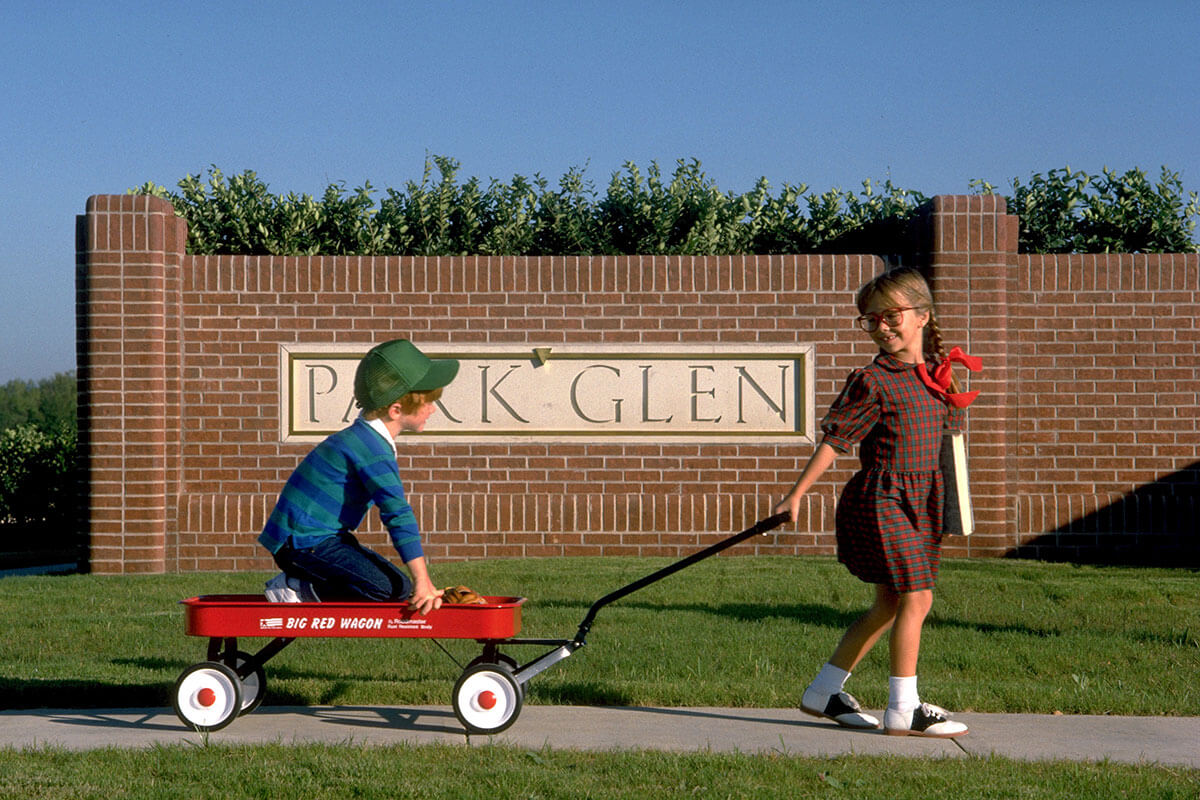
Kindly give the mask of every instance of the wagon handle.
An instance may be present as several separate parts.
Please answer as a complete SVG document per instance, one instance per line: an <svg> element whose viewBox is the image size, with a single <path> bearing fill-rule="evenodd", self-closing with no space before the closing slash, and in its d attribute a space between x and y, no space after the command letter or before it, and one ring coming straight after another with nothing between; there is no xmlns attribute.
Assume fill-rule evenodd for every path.
<svg viewBox="0 0 1200 800"><path fill-rule="evenodd" d="M642 578L612 592L593 603L579 627L571 646L572 651L583 646L597 613L601 608L642 588L754 536L765 534L790 520L790 513L782 512L759 521L749 528L682 559Z"/></svg>

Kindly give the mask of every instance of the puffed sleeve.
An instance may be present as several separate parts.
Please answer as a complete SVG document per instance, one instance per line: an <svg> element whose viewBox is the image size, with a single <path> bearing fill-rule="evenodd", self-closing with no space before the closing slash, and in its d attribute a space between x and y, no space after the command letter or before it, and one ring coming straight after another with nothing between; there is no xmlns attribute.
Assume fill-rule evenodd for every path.
<svg viewBox="0 0 1200 800"><path fill-rule="evenodd" d="M962 431L965 429L966 415L966 409L953 406L948 406L948 412L944 426L944 430L955 431Z"/></svg>
<svg viewBox="0 0 1200 800"><path fill-rule="evenodd" d="M849 376L840 394L831 406L821 425L824 441L840 452L845 453L864 439L880 419L881 409L877 386L864 370L855 370Z"/></svg>

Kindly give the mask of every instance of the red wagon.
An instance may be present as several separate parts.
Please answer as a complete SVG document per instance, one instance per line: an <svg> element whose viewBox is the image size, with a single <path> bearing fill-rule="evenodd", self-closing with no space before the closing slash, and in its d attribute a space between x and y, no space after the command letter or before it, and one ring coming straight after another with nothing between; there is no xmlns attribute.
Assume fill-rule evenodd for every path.
<svg viewBox="0 0 1200 800"><path fill-rule="evenodd" d="M498 732L514 722L524 694L512 673L517 669L516 661L498 652L500 642L540 643L544 640L513 640L520 630L522 597L486 597L482 604L447 605L423 615L403 603L354 602L270 603L260 595L205 595L184 600L186 634L209 638L207 660L188 667L177 681L173 698L174 709L182 721L200 731L217 730L260 705L266 685L264 663L297 639L310 637L474 639L484 645L484 653L467 665L453 692L454 709L462 724L474 732ZM270 642L253 654L238 649L239 638L272 637Z"/></svg>
<svg viewBox="0 0 1200 800"><path fill-rule="evenodd" d="M761 521L750 528L616 590L593 603L572 639L520 639L522 597L485 597L483 604L447 604L422 616L404 603L353 602L271 603L259 595L204 595L185 600L185 633L208 638L207 659L185 669L176 682L172 707L181 720L198 731L216 731L260 705L265 692L265 663L297 639L311 637L472 639L484 646L482 654L467 664L453 689L452 704L457 718L470 733L500 733L517 720L524 698L524 685L532 678L586 644L586 637L600 608L692 564L755 535L764 534L787 521L788 515L780 514ZM523 665L500 651L500 645L550 645L551 651ZM253 654L240 649L238 639L269 638L269 642Z"/></svg>

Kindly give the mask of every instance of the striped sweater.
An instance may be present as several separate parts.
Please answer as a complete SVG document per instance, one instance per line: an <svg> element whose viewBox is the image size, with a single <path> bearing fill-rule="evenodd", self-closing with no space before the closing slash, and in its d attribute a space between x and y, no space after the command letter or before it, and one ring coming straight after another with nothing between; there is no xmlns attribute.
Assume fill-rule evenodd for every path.
<svg viewBox="0 0 1200 800"><path fill-rule="evenodd" d="M352 531L360 525L371 505L375 505L396 549L405 563L423 555L418 525L411 506L406 499L393 447L360 416L350 427L328 437L305 457L286 483L258 541L274 554L290 539L297 550L312 547L323 538L345 531Z"/></svg>

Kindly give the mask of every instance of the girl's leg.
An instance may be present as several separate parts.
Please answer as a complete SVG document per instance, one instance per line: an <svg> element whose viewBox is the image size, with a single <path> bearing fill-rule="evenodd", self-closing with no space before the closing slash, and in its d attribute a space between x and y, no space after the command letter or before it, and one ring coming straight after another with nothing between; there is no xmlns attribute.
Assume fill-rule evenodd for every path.
<svg viewBox="0 0 1200 800"><path fill-rule="evenodd" d="M932 605L932 590L925 590L901 593L898 597L893 626L889 642L890 666L891 676L916 676L922 627Z"/></svg>
<svg viewBox="0 0 1200 800"><path fill-rule="evenodd" d="M885 713L884 727L889 735L914 735L939 738L950 738L967 733L967 725L950 720L943 709L920 702L917 686L917 667L922 627L932 605L932 589L901 593L889 642L890 670L888 707Z"/></svg>
<svg viewBox="0 0 1200 800"><path fill-rule="evenodd" d="M891 628L896 619L899 595L889 587L883 584L876 584L876 594L874 604L849 627L830 659L829 663L850 673L884 633Z"/></svg>
<svg viewBox="0 0 1200 800"><path fill-rule="evenodd" d="M858 728L878 728L880 722L874 717L863 712L857 701L842 689L851 671L892 624L895 617L897 595L889 588L877 583L875 600L871 608L849 627L829 661L806 689L802 698L801 708L808 713L834 720L845 727Z"/></svg>

